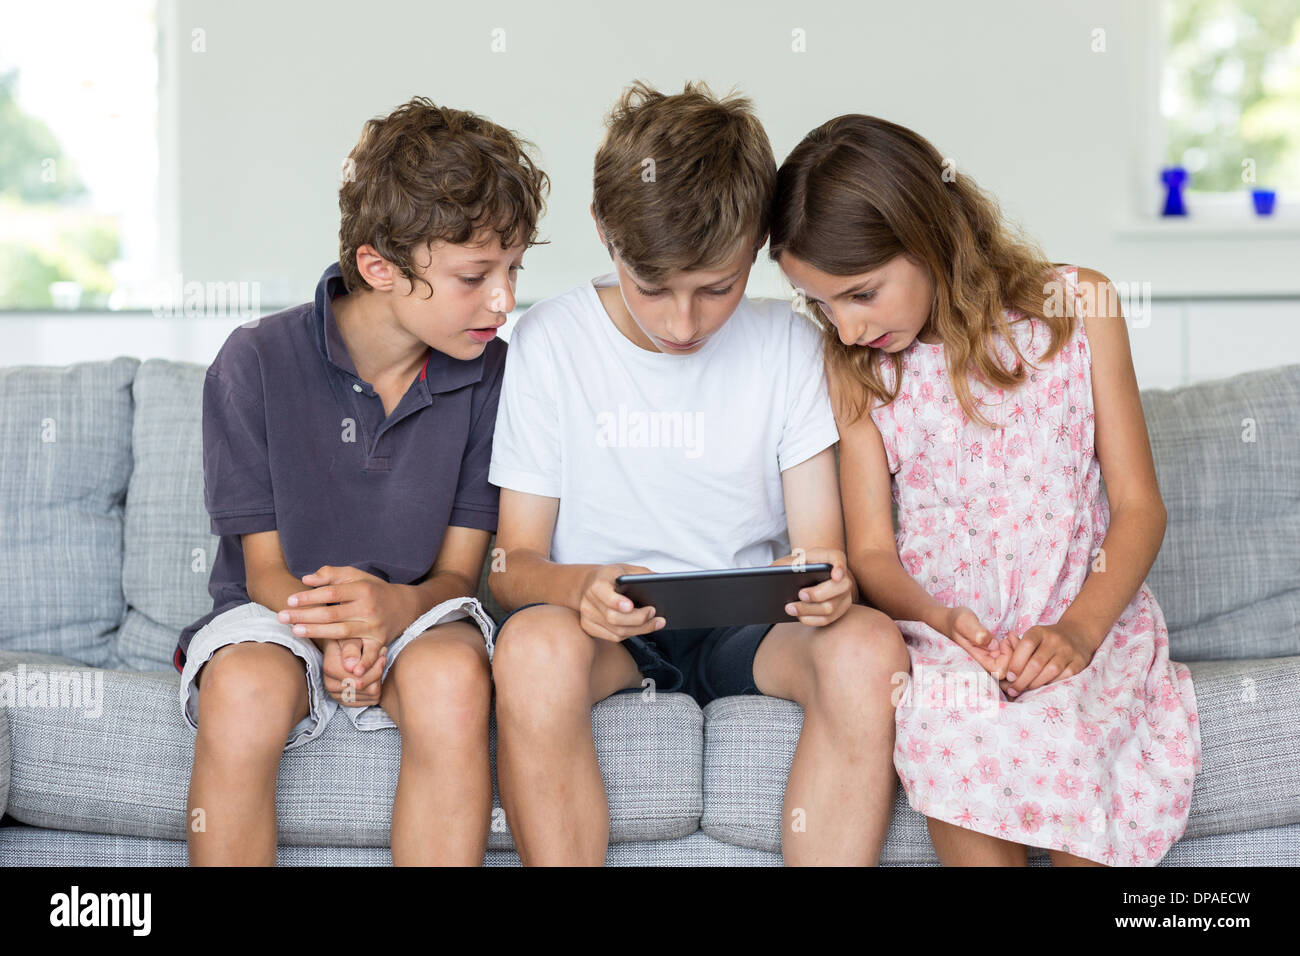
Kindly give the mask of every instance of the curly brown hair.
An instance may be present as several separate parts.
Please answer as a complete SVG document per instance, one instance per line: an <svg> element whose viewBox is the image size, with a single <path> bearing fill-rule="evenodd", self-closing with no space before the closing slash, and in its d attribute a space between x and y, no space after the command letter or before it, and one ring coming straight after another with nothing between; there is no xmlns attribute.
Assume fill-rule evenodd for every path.
<svg viewBox="0 0 1300 956"><path fill-rule="evenodd" d="M435 105L426 97L415 97L385 117L369 119L347 159L340 191L340 270L349 293L368 288L356 265L357 249L369 244L411 282L426 281L416 275L412 253L434 241L465 244L486 227L496 233L504 249L522 240L529 246L540 244L535 238L550 180L525 151L534 145L490 120L470 112Z"/></svg>
<svg viewBox="0 0 1300 956"><path fill-rule="evenodd" d="M726 261L745 243L756 255L766 235L776 166L771 144L748 99L733 92L719 100L704 82L688 82L680 94L666 95L637 80L625 89L606 118L607 132L594 160L593 212L612 251L616 251L637 276L656 283L673 271L707 269Z"/></svg>
<svg viewBox="0 0 1300 956"><path fill-rule="evenodd" d="M964 174L958 175L927 139L905 127L871 116L847 113L812 130L791 153L777 172L769 254L775 262L785 252L828 274L847 276L870 272L903 253L929 273L936 289L927 326L942 338L951 383L967 416L984 426L992 425L975 407L967 376L972 372L991 386L1009 389L1024 381L1027 363L1010 331L1006 310L1045 321L1052 339L1039 361L1049 361L1069 339L1075 318L1072 296L1061 296L1061 280L1036 244L1003 221L997 202ZM827 371L841 385L848 419L853 422L876 404L888 404L896 398L901 380L902 355L842 344L832 323L815 307L813 316L823 333ZM1016 355L1015 368L1005 369L990 347L997 336L1005 340ZM887 388L880 369L887 359L894 367L893 389Z"/></svg>

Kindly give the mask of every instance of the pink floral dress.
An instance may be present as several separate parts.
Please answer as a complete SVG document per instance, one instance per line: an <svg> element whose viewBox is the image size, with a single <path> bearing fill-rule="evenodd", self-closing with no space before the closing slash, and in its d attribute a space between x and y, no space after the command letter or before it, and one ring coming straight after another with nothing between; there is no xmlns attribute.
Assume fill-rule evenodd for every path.
<svg viewBox="0 0 1300 956"><path fill-rule="evenodd" d="M1194 692L1187 666L1169 661L1166 620L1145 582L1083 672L1010 698L960 646L921 622L898 621L911 655L912 674L897 706L895 765L912 808L929 817L1017 843L1054 849L1111 865L1155 865L1185 831L1201 750ZM1023 356L1035 365L1023 386L1005 393L971 378L972 393L986 418L1007 427L991 431L966 417L949 382L942 346L915 342L902 355L902 385L896 401L871 412L884 440L898 513L897 548L905 570L944 606L969 605L997 638L1059 621L1091 573L1104 573L1103 540L1110 518L1095 452L1090 348L1081 318L1065 346L1049 363L1039 361L1051 339L1045 323L1008 312ZM1077 294L1077 268L1060 267L1067 289ZM1012 350L1002 341L996 346L1006 368L1014 367ZM885 383L893 385L893 369L885 365Z"/></svg>

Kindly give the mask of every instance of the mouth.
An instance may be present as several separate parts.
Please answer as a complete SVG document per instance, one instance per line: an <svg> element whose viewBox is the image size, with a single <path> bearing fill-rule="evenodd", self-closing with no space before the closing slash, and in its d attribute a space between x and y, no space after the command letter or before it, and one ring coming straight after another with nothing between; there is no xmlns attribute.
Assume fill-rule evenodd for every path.
<svg viewBox="0 0 1300 956"><path fill-rule="evenodd" d="M686 343L676 343L671 341L656 337L656 340L663 346L671 351L688 351L702 343L705 338L699 338Z"/></svg>
<svg viewBox="0 0 1300 956"><path fill-rule="evenodd" d="M867 347L878 348L882 348L889 340L892 333L887 333L872 341L867 343Z"/></svg>
<svg viewBox="0 0 1300 956"><path fill-rule="evenodd" d="M495 338L498 330L504 323L467 330L467 334L477 342L482 343L488 342Z"/></svg>

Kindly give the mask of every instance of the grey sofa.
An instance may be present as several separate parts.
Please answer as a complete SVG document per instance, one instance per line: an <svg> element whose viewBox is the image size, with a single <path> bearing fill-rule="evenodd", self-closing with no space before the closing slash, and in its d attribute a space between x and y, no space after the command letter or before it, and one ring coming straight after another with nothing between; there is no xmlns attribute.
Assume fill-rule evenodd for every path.
<svg viewBox="0 0 1300 956"><path fill-rule="evenodd" d="M180 717L172 652L178 631L210 606L205 583L215 547L203 506L200 431L202 366L122 358L61 368L0 368L0 695L10 695L0 710L0 864L177 865L185 862L186 796L194 736ZM1170 624L1172 657L1191 663L1199 705L1204 768L1197 781L1187 835L1165 858L1167 864L1300 864L1300 527L1300 365L1143 396L1170 525L1150 581ZM703 710L682 694L661 694L651 702L629 693L600 703L592 713L597 749L611 803L611 864L779 864L782 792L801 722L801 710L790 702L758 697L720 699ZM396 730L361 734L337 718L319 739L284 756L278 786L282 864L387 864L389 817L400 755ZM899 791L883 863L935 864L923 819L909 807ZM518 863L501 814L495 815L487 864ZM497 614L484 580L479 594Z"/></svg>

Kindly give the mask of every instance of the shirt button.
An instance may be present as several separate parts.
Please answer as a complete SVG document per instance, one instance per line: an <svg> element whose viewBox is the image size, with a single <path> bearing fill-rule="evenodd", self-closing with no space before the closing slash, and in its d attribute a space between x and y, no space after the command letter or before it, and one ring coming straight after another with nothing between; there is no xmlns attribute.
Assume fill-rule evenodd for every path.
<svg viewBox="0 0 1300 956"><path fill-rule="evenodd" d="M362 387L360 384L354 383L353 388L355 392L362 392Z"/></svg>

